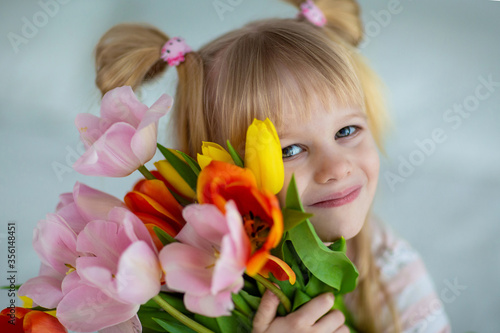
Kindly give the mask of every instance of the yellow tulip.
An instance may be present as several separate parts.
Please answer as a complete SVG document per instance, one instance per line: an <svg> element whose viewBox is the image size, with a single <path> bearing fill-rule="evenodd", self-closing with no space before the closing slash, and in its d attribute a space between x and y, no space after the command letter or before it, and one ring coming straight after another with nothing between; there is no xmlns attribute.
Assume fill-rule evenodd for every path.
<svg viewBox="0 0 500 333"><path fill-rule="evenodd" d="M221 161L227 163L234 164L233 160L228 152L221 146L215 143L211 142L202 142L202 154L198 154L197 157L198 164L199 164L201 169L203 169L213 160Z"/></svg>
<svg viewBox="0 0 500 333"><path fill-rule="evenodd" d="M272 122L267 117L265 121L254 119L253 123L248 127L246 138L244 163L246 168L250 169L254 174L259 188L268 190L274 194L277 194L283 186L284 180L284 167L282 157L282 151L279 139L275 128Z"/></svg>
<svg viewBox="0 0 500 333"><path fill-rule="evenodd" d="M192 199L196 197L195 191L190 187L188 183L184 180L170 163L166 160L162 160L154 163L154 164L158 171L172 187L173 187L184 197ZM168 150L173 153L182 160L184 161L184 157L174 150L170 149Z"/></svg>

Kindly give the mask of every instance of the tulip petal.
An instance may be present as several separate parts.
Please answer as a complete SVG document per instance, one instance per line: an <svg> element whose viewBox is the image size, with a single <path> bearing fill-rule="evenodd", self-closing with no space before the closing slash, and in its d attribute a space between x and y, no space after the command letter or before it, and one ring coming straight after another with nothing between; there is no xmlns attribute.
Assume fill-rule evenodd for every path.
<svg viewBox="0 0 500 333"><path fill-rule="evenodd" d="M208 204L207 205L193 204L185 207L183 211L183 216L201 237L215 244L220 244L223 236L229 232L225 216L220 212L216 206ZM186 238L186 242L190 242Z"/></svg>
<svg viewBox="0 0 500 333"><path fill-rule="evenodd" d="M167 111L171 108L173 100L169 95L163 94L149 109L142 118L139 125L136 126L137 130L131 141L131 148L137 158L144 164L153 158L156 151L157 135L157 128L158 120L167 113Z"/></svg>
<svg viewBox="0 0 500 333"><path fill-rule="evenodd" d="M77 271L75 270L64 277L63 282L62 280L61 288L63 295L65 295L70 291L76 288L81 283L81 279Z"/></svg>
<svg viewBox="0 0 500 333"><path fill-rule="evenodd" d="M130 86L122 86L109 91L103 96L100 113L102 118L112 123L125 122L131 125L136 129L139 125L140 121L149 108L138 100ZM105 127L102 132L108 129Z"/></svg>
<svg viewBox="0 0 500 333"><path fill-rule="evenodd" d="M176 192L187 198L195 198L196 195L194 191L169 162L165 160L161 160L154 163L154 164L160 173L170 185L174 188Z"/></svg>
<svg viewBox="0 0 500 333"><path fill-rule="evenodd" d="M185 294L183 299L185 304L186 308L192 312L198 313L208 317L212 317L227 316L231 315L231 311L235 308L231 296L231 292L224 292L216 295L208 295L198 296L191 294Z"/></svg>
<svg viewBox="0 0 500 333"><path fill-rule="evenodd" d="M83 217L78 209L76 204L74 202L64 206L57 210L57 214L61 216L65 220L69 226L74 232L78 234L84 228L88 221Z"/></svg>
<svg viewBox="0 0 500 333"><path fill-rule="evenodd" d="M116 277L117 292L120 298L125 302L130 303L141 304L145 303L160 292L160 281L162 274L156 253L152 251L149 245L142 241L131 244L121 255L118 265L118 270Z"/></svg>
<svg viewBox="0 0 500 333"><path fill-rule="evenodd" d="M147 229L139 218L134 214L127 209L121 208L115 208L110 211L108 216L108 220L114 222L123 227L125 234L130 242L134 242L140 240L145 241L153 250L154 248L153 243L151 238Z"/></svg>
<svg viewBox="0 0 500 333"><path fill-rule="evenodd" d="M245 167L249 168L254 173L256 180L259 189L265 189L275 194L279 192L283 186L284 180L284 167L282 157L282 151L278 136L275 127L268 118L264 121L255 119L249 127L247 131L245 147Z"/></svg>
<svg viewBox="0 0 500 333"><path fill-rule="evenodd" d="M62 277L58 278L47 276L37 276L23 283L19 290L19 296L26 296L30 298L37 304L43 307L48 308L55 308L62 298L63 294L61 289Z"/></svg>
<svg viewBox="0 0 500 333"><path fill-rule="evenodd" d="M27 313L31 311L31 310L20 307L11 308L7 307L0 312L0 332L17 333L25 333L23 326L23 321L24 317ZM15 316L11 318L11 314Z"/></svg>
<svg viewBox="0 0 500 333"><path fill-rule="evenodd" d="M77 241L77 251L94 255L90 257L81 257L76 260L78 265L78 260L83 259L90 264L94 260L113 272L115 270L120 254L129 246L130 242L123 229L118 227L117 223L105 221L97 220L89 222L83 231L79 235Z"/></svg>
<svg viewBox="0 0 500 333"><path fill-rule="evenodd" d="M177 231L181 229L183 225L177 218L162 205L152 198L145 194L138 192L134 191L126 194L124 200L129 208L135 213L140 212L150 215L158 217L158 218L168 220L171 224L175 226Z"/></svg>
<svg viewBox="0 0 500 333"><path fill-rule="evenodd" d="M205 251L182 243L173 243L164 247L161 251L159 256L162 267L166 275L166 282L168 287L174 290L185 292L189 291L190 294L197 295L205 295L210 293L210 287L212 275L212 268L215 261L214 257L210 255Z"/></svg>
<svg viewBox="0 0 500 333"><path fill-rule="evenodd" d="M258 273L262 275L267 278L271 272L275 278L281 281L289 280L290 284L294 284L296 280L296 276L295 273L287 263L277 257L268 254L268 260L264 266Z"/></svg>
<svg viewBox="0 0 500 333"><path fill-rule="evenodd" d="M151 231L153 231L153 227L157 227L161 229L174 238L178 233L178 229L179 231L178 225L170 220L161 219L157 217L147 214L139 212L135 214L144 224L148 230L150 235L152 235Z"/></svg>
<svg viewBox="0 0 500 333"><path fill-rule="evenodd" d="M199 249L202 249L210 254L214 250L213 243L204 238L199 235L194 227L188 222L177 235L175 238L177 240L184 244L190 245Z"/></svg>
<svg viewBox="0 0 500 333"><path fill-rule="evenodd" d="M249 276L253 276L256 274L263 268L266 263L268 259L268 251L262 249L253 253L246 266L246 271Z"/></svg>
<svg viewBox="0 0 500 333"><path fill-rule="evenodd" d="M91 332L99 330L122 323L134 317L139 309L139 305L132 305L119 302L111 298L97 288L85 285L81 285L64 296L57 309L57 315L61 323L70 330L81 332Z"/></svg>
<svg viewBox="0 0 500 333"><path fill-rule="evenodd" d="M121 323L104 329L99 330L99 333L138 333L142 332L142 326L137 315L126 321Z"/></svg>
<svg viewBox="0 0 500 333"><path fill-rule="evenodd" d="M102 135L103 131L101 131L101 119L94 115L86 113L82 113L77 115L75 119L75 124L80 134L81 141L83 142L86 149L87 149Z"/></svg>
<svg viewBox="0 0 500 333"><path fill-rule="evenodd" d="M130 146L132 138L136 131L134 127L126 123L115 123L74 163L73 168L78 172L85 175L98 176L123 177L130 174L143 164L139 160L134 154Z"/></svg>
<svg viewBox="0 0 500 333"><path fill-rule="evenodd" d="M56 214L47 214L47 219L40 221L34 231L33 238L33 246L40 258L42 262L52 267L58 272L64 275L68 269L66 265L67 264L74 266L75 264L75 260L78 255L76 252L76 235L63 218Z"/></svg>
<svg viewBox="0 0 500 333"><path fill-rule="evenodd" d="M182 214L183 207L176 200L168 189L166 185L163 181L158 179L154 180L147 180L141 184L140 189L136 190L149 196L161 205L174 216L177 221L183 221ZM184 222L180 223L184 225Z"/></svg>
<svg viewBox="0 0 500 333"><path fill-rule="evenodd" d="M228 290L236 292L240 290L243 286L243 275L246 262L235 256L235 245L230 235L226 235L222 241L220 255L216 262L214 269L211 288L211 294L217 294L223 291Z"/></svg>
<svg viewBox="0 0 500 333"><path fill-rule="evenodd" d="M56 208L56 212L63 207L74 202L73 195L73 193L69 192L65 193L64 193L59 196L59 200L60 200Z"/></svg>
<svg viewBox="0 0 500 333"><path fill-rule="evenodd" d="M106 219L110 211L115 207L125 207L124 203L117 198L104 192L100 191L81 183L77 182L76 183L73 190L73 197L75 198L75 202L81 214L87 221L96 220L102 220Z"/></svg>
<svg viewBox="0 0 500 333"><path fill-rule="evenodd" d="M68 332L58 320L57 318L49 314L45 313L41 311L31 311L25 315L23 323L23 328L25 332L39 332L62 333Z"/></svg>

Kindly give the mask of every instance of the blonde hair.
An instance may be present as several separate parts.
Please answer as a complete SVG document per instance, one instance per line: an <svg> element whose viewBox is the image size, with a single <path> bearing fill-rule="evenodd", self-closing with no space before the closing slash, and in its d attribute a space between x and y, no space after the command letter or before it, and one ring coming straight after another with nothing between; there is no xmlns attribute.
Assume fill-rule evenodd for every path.
<svg viewBox="0 0 500 333"><path fill-rule="evenodd" d="M269 117L278 129L290 119L300 119L308 116L313 102L317 101L328 110L333 105L359 107L366 112L371 132L378 146L382 150L382 137L387 121L379 80L356 49L363 36L358 4L353 0L319 0L315 2L324 13L328 21L325 27L316 27L303 18L287 19L270 19L253 22L213 40L196 52L187 53L185 62L176 67L179 77L172 118L172 129L179 140L179 148L193 156L200 152L202 140L216 142L224 146L227 138L241 153L244 147L245 131L254 118L262 119ZM160 49L169 37L153 27L134 24L123 24L110 29L100 40L96 50L97 85L103 94L118 86L129 85L136 89L143 82L156 76L168 67L160 58ZM396 310L381 281L371 250L370 224L366 223L354 240L360 272L357 303L358 315L361 319L358 329L367 332L378 332L380 327L378 297L382 292L393 315L396 332L399 325ZM291 4L298 7L302 1L288 0Z"/></svg>

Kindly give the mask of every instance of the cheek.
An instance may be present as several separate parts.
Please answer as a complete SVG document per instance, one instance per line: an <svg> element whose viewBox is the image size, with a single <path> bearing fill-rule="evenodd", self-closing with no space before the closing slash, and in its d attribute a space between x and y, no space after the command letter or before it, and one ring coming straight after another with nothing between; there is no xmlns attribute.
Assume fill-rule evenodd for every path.
<svg viewBox="0 0 500 333"><path fill-rule="evenodd" d="M286 194L292 175L294 175L295 180L298 192L300 197L302 198L302 194L304 190L307 183L306 178L299 170L288 168L285 165L285 170L284 185L281 191L277 195L281 206L284 207L286 199Z"/></svg>
<svg viewBox="0 0 500 333"><path fill-rule="evenodd" d="M362 156L359 162L361 167L368 178L368 182L371 190L374 192L377 185L380 166L380 161L379 157L378 152L374 143L365 146L363 150L358 156Z"/></svg>

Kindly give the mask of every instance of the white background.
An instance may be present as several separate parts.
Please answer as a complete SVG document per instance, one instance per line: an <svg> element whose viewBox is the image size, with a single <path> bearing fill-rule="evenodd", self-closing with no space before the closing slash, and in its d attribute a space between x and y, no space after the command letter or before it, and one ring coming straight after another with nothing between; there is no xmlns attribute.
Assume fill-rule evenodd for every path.
<svg viewBox="0 0 500 333"><path fill-rule="evenodd" d="M454 332L497 332L500 328L500 191L500 83L477 106L472 105L477 88L484 94L480 78L500 82L500 3L481 0L391 0L376 1L362 0L361 4L368 37L361 50L387 84L390 110L395 123L386 143L387 157L383 159L374 211L401 235L408 239L424 258L451 319ZM17 282L23 282L37 274L39 261L31 245L32 231L38 220L54 210L60 193L69 192L77 180L122 198L139 175L135 174L125 179L107 179L82 176L69 169L80 149L78 135L73 123L76 114L84 112L98 113L99 94L94 84L93 49L101 35L113 25L124 22L145 22L155 25L171 36L182 35L195 50L215 37L254 19L269 17L294 17L296 10L278 1L221 0L233 9L219 15L210 1L67 1L47 15L38 1L1 1L0 9L0 285L7 284L6 266L7 256L6 232L8 223L15 220L17 227ZM140 91L143 101L149 105L164 92L174 93L176 76L173 70ZM457 122L444 119L455 105L466 103L473 110ZM431 139L434 129L440 129L446 139L428 147L427 155L416 143ZM391 187L386 179L388 172L399 175L402 180ZM14 34L26 39L16 48L8 39ZM0 308L8 305L7 293L1 291ZM417 165L405 173L402 165L411 160ZM25 28L26 22L37 23L36 31ZM168 145L168 135L162 134L159 139ZM449 288L456 283L461 289Z"/></svg>

